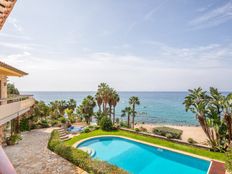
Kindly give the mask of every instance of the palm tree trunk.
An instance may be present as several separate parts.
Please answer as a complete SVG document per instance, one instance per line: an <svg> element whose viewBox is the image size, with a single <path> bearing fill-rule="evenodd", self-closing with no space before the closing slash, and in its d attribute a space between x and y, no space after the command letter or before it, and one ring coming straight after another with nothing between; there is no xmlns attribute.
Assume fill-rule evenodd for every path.
<svg viewBox="0 0 232 174"><path fill-rule="evenodd" d="M128 128L130 128L130 114L128 114Z"/></svg>
<svg viewBox="0 0 232 174"><path fill-rule="evenodd" d="M132 122L132 127L134 130L134 124L135 112L135 105L133 103L132 113L133 111Z"/></svg>
<svg viewBox="0 0 232 174"><path fill-rule="evenodd" d="M109 113L111 121L112 121L112 105L109 105Z"/></svg>
<svg viewBox="0 0 232 174"><path fill-rule="evenodd" d="M224 116L227 127L228 135L228 137L229 135L228 140L229 145L231 143L232 133L232 120L230 115L229 114L225 114L225 116Z"/></svg>
<svg viewBox="0 0 232 174"><path fill-rule="evenodd" d="M98 104L99 109L99 113L101 113L101 106L102 105Z"/></svg>
<svg viewBox="0 0 232 174"><path fill-rule="evenodd" d="M113 125L115 122L115 105L113 108Z"/></svg>

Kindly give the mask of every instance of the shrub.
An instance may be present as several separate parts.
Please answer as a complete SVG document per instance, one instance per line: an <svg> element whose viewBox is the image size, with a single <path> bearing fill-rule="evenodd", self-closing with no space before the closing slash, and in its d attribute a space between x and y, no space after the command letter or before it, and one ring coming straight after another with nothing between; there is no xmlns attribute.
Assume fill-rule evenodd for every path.
<svg viewBox="0 0 232 174"><path fill-rule="evenodd" d="M85 127L83 131L82 129L82 133L88 133L92 131L87 127L86 129Z"/></svg>
<svg viewBox="0 0 232 174"><path fill-rule="evenodd" d="M22 138L20 134L15 134L11 136L6 138L6 141L7 145L14 145L18 143L18 141L22 140Z"/></svg>
<svg viewBox="0 0 232 174"><path fill-rule="evenodd" d="M39 124L41 127L42 128L46 128L50 127L50 126L47 119L44 119L46 120L41 120L43 121L39 122Z"/></svg>
<svg viewBox="0 0 232 174"><path fill-rule="evenodd" d="M56 130L54 130L51 134L51 136L48 143L48 148L56 153L69 161L74 164L80 167L89 173L100 174L127 174L127 172L121 169L116 166L110 164L106 162L94 159L93 159L86 153L78 149L71 146L66 145L62 142L61 141L59 137L59 132Z"/></svg>
<svg viewBox="0 0 232 174"><path fill-rule="evenodd" d="M66 119L62 116L63 117L58 118L58 120L62 123L66 123Z"/></svg>
<svg viewBox="0 0 232 174"><path fill-rule="evenodd" d="M165 136L166 138L171 139L173 138L172 134L170 133L166 133Z"/></svg>
<svg viewBox="0 0 232 174"><path fill-rule="evenodd" d="M146 132L147 132L147 129L141 126L139 129L141 130L139 131Z"/></svg>
<svg viewBox="0 0 232 174"><path fill-rule="evenodd" d="M60 121L56 120L51 120L51 125L54 126L61 126L61 125Z"/></svg>
<svg viewBox="0 0 232 174"><path fill-rule="evenodd" d="M140 132L140 129L139 128L135 128L136 133L137 132Z"/></svg>
<svg viewBox="0 0 232 174"><path fill-rule="evenodd" d="M225 164L226 170L230 173L232 173L232 148L228 148L230 149L226 152L226 159Z"/></svg>
<svg viewBox="0 0 232 174"><path fill-rule="evenodd" d="M128 127L127 123L123 121L121 121L120 124L121 127Z"/></svg>
<svg viewBox="0 0 232 174"><path fill-rule="evenodd" d="M55 148L60 142L59 132L55 130L56 131L52 131L50 138L48 142L48 148L53 151L55 150Z"/></svg>
<svg viewBox="0 0 232 174"><path fill-rule="evenodd" d="M172 128L168 127L157 127L153 129L153 133L159 135L164 136L168 138L182 139L181 138L181 136L183 132L182 130Z"/></svg>
<svg viewBox="0 0 232 174"><path fill-rule="evenodd" d="M76 120L75 116L71 115L73 116L69 116L69 120L71 123L75 123L76 121Z"/></svg>
<svg viewBox="0 0 232 174"><path fill-rule="evenodd" d="M196 144L197 142L192 138L188 138L187 142L188 140L188 143L192 144Z"/></svg>
<svg viewBox="0 0 232 174"><path fill-rule="evenodd" d="M100 122L100 126L102 130L108 131L112 130L113 125L111 119L105 116L103 117L102 118Z"/></svg>
<svg viewBox="0 0 232 174"><path fill-rule="evenodd" d="M30 131L29 120L30 119L24 118L20 120L20 131Z"/></svg>

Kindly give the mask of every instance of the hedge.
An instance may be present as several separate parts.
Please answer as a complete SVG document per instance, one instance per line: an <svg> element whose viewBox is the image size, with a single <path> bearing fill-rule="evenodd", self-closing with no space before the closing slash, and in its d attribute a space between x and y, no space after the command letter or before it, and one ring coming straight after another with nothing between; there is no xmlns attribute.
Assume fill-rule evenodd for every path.
<svg viewBox="0 0 232 174"><path fill-rule="evenodd" d="M164 136L168 138L182 139L181 138L181 134L182 136L183 131L178 129L167 127L163 126L165 127L157 127L153 129L153 133L159 135Z"/></svg>
<svg viewBox="0 0 232 174"><path fill-rule="evenodd" d="M113 165L106 162L94 159L93 159L86 153L78 149L68 145L66 145L60 140L59 133L57 130L54 130L51 134L51 136L48 143L48 148L69 161L74 164L78 166L89 173L100 174L127 174L127 172Z"/></svg>
<svg viewBox="0 0 232 174"><path fill-rule="evenodd" d="M227 150L225 157L226 155L226 160L225 164L226 170L230 173L232 173L232 148L230 147L228 151Z"/></svg>

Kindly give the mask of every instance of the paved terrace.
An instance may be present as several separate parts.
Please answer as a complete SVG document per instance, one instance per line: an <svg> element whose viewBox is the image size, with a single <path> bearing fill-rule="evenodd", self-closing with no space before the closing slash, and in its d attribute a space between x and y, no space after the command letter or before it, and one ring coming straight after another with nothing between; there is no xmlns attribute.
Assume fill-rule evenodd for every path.
<svg viewBox="0 0 232 174"><path fill-rule="evenodd" d="M52 128L46 129L40 129L34 130L27 132L22 133L23 139L19 144L12 146L5 147L4 149L9 158L16 170L17 174L80 174L84 173L77 167L66 160L47 149L47 144Z"/></svg>

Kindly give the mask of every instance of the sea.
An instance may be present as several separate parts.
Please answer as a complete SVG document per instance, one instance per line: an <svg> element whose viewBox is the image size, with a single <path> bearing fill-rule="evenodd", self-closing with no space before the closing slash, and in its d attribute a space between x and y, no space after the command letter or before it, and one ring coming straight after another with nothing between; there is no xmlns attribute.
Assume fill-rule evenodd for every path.
<svg viewBox="0 0 232 174"><path fill-rule="evenodd" d="M137 123L156 124L160 124L183 125L198 125L195 115L190 112L186 112L183 103L185 96L189 93L185 92L119 92L120 97L120 101L116 108L116 117L121 118L121 110L128 106L129 106L128 101L131 96L135 96L139 97L140 101L140 105L136 107L137 115L135 119ZM84 98L89 95L95 95L95 92L41 92L35 91L37 92L21 92L21 94L30 94L34 95L34 98L39 101L43 101L48 104L50 102L56 100L63 100L76 99L78 106ZM97 106L96 109L97 111Z"/></svg>

